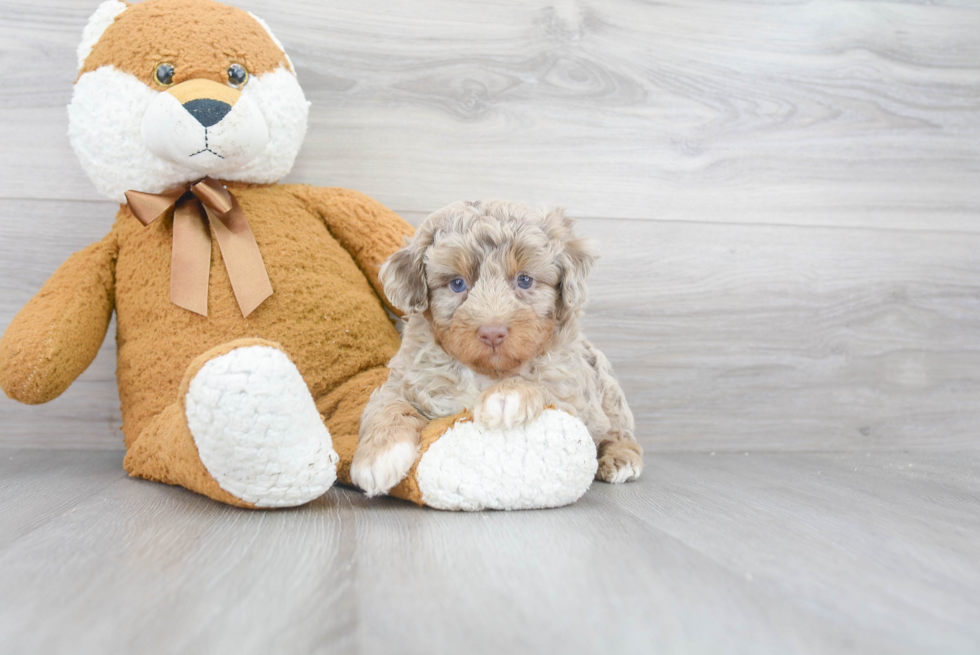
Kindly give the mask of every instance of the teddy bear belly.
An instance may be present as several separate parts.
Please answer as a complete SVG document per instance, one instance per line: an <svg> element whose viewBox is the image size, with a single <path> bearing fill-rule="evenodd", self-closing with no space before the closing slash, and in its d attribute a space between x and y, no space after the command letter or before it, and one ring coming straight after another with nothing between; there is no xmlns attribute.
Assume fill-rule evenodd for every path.
<svg viewBox="0 0 980 655"><path fill-rule="evenodd" d="M351 257L319 223L302 226L303 239L251 220L273 288L273 294L244 319L237 304L219 251L213 241L207 318L171 304L169 284L170 233L152 227L121 236L116 272L117 372L126 445L136 438L147 421L175 401L185 369L194 358L213 347L240 338L258 337L279 343L295 363L316 400L361 371L386 364L398 349L399 337L380 300Z"/></svg>

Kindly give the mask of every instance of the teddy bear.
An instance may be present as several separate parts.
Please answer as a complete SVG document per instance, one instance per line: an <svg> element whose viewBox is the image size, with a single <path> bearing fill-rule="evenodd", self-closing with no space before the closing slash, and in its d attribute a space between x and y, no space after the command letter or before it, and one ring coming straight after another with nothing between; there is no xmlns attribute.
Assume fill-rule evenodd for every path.
<svg viewBox="0 0 980 655"><path fill-rule="evenodd" d="M229 505L251 508L297 507L320 496L338 481L348 485L362 411L371 395L387 378L387 364L400 345L395 319L378 278L379 267L414 231L397 214L360 192L279 182L290 170L304 140L309 106L288 56L265 22L248 12L209 0L146 0L135 4L106 0L88 20L78 50L78 75L68 109L70 142L82 166L102 195L120 203L114 226L102 240L69 257L11 322L0 341L0 385L9 397L27 404L45 403L61 394L94 358L116 312L117 374L125 448L124 469L133 477L180 486ZM390 495L446 510L513 509L557 506L576 501L587 489L596 471L596 450L581 420L552 410L527 427L497 432L473 423L465 413L428 424L413 462L375 462L380 470L397 464L406 475Z"/></svg>

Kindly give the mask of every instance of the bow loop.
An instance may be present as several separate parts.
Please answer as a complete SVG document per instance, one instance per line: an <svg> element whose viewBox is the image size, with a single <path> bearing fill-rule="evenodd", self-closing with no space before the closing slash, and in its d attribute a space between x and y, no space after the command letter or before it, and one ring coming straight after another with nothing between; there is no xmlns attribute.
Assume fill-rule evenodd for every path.
<svg viewBox="0 0 980 655"><path fill-rule="evenodd" d="M233 195L216 180L206 177L197 183L173 188L159 194L131 191L125 193L132 214L146 227L168 212L173 212L173 234L171 266L171 299L174 304L206 317L211 251L211 228L215 234L235 296L244 318L272 294L272 289L260 251L244 214Z"/></svg>
<svg viewBox="0 0 980 655"><path fill-rule="evenodd" d="M231 193L219 182L207 176L201 181L191 186L190 190L204 206L216 212L223 217L229 213L233 207L233 199Z"/></svg>
<svg viewBox="0 0 980 655"><path fill-rule="evenodd" d="M185 186L178 186L167 190L159 194L154 194L131 190L125 192L128 204L132 213L145 227L174 208L175 204L186 191Z"/></svg>

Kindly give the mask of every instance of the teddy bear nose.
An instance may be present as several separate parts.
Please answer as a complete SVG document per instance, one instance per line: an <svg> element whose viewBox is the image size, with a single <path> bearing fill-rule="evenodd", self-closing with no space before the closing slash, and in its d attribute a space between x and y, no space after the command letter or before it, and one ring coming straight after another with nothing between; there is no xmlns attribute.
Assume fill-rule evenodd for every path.
<svg viewBox="0 0 980 655"><path fill-rule="evenodd" d="M482 342L488 346L495 347L504 341L508 333L508 327L501 325L483 325L477 331L477 336Z"/></svg>
<svg viewBox="0 0 980 655"><path fill-rule="evenodd" d="M214 125L221 121L232 109L231 105L222 101L204 98L189 101L183 104L184 109L193 116L200 124L206 128Z"/></svg>

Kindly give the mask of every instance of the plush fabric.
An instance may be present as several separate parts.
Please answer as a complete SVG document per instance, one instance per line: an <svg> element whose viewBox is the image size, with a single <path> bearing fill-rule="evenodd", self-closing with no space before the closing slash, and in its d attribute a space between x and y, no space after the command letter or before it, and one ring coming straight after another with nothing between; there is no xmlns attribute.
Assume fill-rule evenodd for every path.
<svg viewBox="0 0 980 655"><path fill-rule="evenodd" d="M60 395L96 356L114 310L117 316L117 374L127 455L123 466L134 476L183 486L226 503L249 507L300 504L322 494L344 467L331 445L330 424L351 457L363 404L388 373L385 367L400 341L386 308L377 274L381 264L413 229L389 209L355 191L273 183L290 169L306 131L307 105L289 60L267 26L246 12L207 0L150 0L130 6L111 0L98 7L85 29L79 50L80 70L69 112L71 141L84 167L104 195L121 201L127 189L153 193L203 177L191 160L163 159L147 147L144 117L193 127L181 108L205 83L227 85L230 64L244 64L250 76L246 85L219 98L235 106L245 102L261 116L269 135L266 150L219 178L240 204L261 253L274 293L244 319L235 298L216 238L211 241L207 317L190 312L170 302L173 215L160 218L145 228L122 203L111 232L101 241L72 256L13 320L0 341L0 385L9 396L25 403L43 403ZM243 142L238 120L210 126L211 144L226 129L232 147ZM173 87L161 86L153 76L161 61L174 65ZM161 98L174 106L167 114L153 114L149 109Z"/></svg>
<svg viewBox="0 0 980 655"><path fill-rule="evenodd" d="M128 445L138 436L148 420L174 400L187 366L198 354L235 339L259 337L278 343L296 364L315 400L320 398L362 371L385 365L397 349L399 337L375 289L364 272L374 270L412 229L394 214L362 194L340 189L315 189L287 185L255 186L228 184L249 220L275 292L244 320L232 290L217 242L213 239L207 317L195 314L170 303L169 274L172 224L164 219L145 227L123 205L112 233L117 244L116 289L118 372L124 432ZM361 246L359 263L331 230L350 239L360 232L373 247ZM167 335L168 347L161 348L161 335Z"/></svg>
<svg viewBox="0 0 980 655"><path fill-rule="evenodd" d="M116 17L127 9L127 4L118 0L105 0L98 8L90 18L83 31L81 40L77 48L78 71L81 71L94 46L98 43L106 29L113 24Z"/></svg>
<svg viewBox="0 0 980 655"><path fill-rule="evenodd" d="M107 65L132 75L152 87L155 83L153 77L157 63L168 62L175 65L174 84L193 79L209 79L222 83L228 81L224 71L231 62L243 64L252 75L261 76L280 67L289 65L284 52L265 27L242 10L222 4L197 0L147 0L132 5L124 11L115 15L112 23L108 24L82 64L79 76Z"/></svg>
<svg viewBox="0 0 980 655"><path fill-rule="evenodd" d="M299 505L319 497L335 483L338 457L332 447L331 437L301 375L286 354L275 344L239 345L220 356L210 357L190 379L186 392L182 394L187 425L196 445L201 462L222 488L236 497L260 507L285 507Z"/></svg>
<svg viewBox="0 0 980 655"><path fill-rule="evenodd" d="M10 398L35 405L56 398L95 358L114 311L117 317L117 373L126 455L123 466L132 476L183 487L227 504L248 508L299 505L321 495L336 479L348 485L363 407L389 374L386 366L400 344L377 273L385 261L414 230L385 206L356 191L276 183L290 168L306 133L307 103L284 50L265 24L246 12L207 0L149 0L133 5L108 0L98 8L85 29L78 52L80 71L69 110L69 135L80 162L100 191L121 203L113 229L104 239L71 256L17 315L0 339L0 386ZM260 252L274 292L245 317L235 298L217 240L212 237L206 316L183 309L170 301L173 211L144 226L125 203L125 190L157 193L204 177L186 130L199 128L202 148L222 149L256 141L255 124L241 118L207 125L192 116L189 102L212 102L225 98L229 117L239 103L264 120L269 142L259 154L215 176L239 202ZM588 487L588 480L566 494L538 493L530 487L571 478L562 465L580 440L567 415L558 423L527 426L527 434L497 435L488 449L460 446L475 438L469 426L453 433L455 420L436 421L426 431L420 459L429 451L443 453L412 472L393 495L450 509L512 508L571 503ZM250 78L241 90L216 89L215 84L228 84L228 67L236 62L247 67ZM494 471L479 462L502 443L510 471ZM159 85L153 74L161 61L174 65L174 86ZM160 147L159 140L179 125L183 140ZM146 116L168 125L143 126ZM195 95L208 88L220 99ZM167 111L150 111L159 102L167 102ZM456 437L439 448L442 434Z"/></svg>

